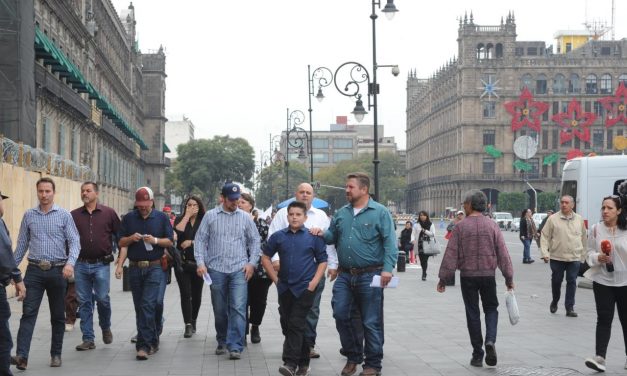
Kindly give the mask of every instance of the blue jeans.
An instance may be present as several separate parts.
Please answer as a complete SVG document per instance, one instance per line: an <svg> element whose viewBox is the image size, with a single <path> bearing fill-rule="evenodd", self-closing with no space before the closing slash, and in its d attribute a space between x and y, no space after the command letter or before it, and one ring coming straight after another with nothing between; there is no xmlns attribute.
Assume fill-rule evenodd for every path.
<svg viewBox="0 0 627 376"><path fill-rule="evenodd" d="M12 375L10 368L10 352L13 346L12 338L9 325L9 319L11 315L10 307L7 298L6 290L4 285L0 284L0 375Z"/></svg>
<svg viewBox="0 0 627 376"><path fill-rule="evenodd" d="M229 351L242 351L247 322L246 317L247 300L248 296L247 283L243 269L230 273L224 273L209 269L208 271L212 281L210 288L213 310L215 319L216 339L219 345L225 345Z"/></svg>
<svg viewBox="0 0 627 376"><path fill-rule="evenodd" d="M52 334L50 352L51 356L61 356L65 326L65 306L64 301L67 283L62 274L62 267L53 267L46 271L41 270L38 266L28 265L24 280L27 291L26 297L23 302L23 311L18 332L16 354L24 358L28 358L31 342L36 321L43 296L45 291L47 293L49 306L50 310Z"/></svg>
<svg viewBox="0 0 627 376"><path fill-rule="evenodd" d="M461 290L466 312L467 326L473 351L473 357L479 357L483 358L484 353L483 348L483 341L479 303L480 297L484 313L486 330L485 342L496 342L498 319L498 312L497 308L499 304L496 291L496 285L495 276L489 277L460 277Z"/></svg>
<svg viewBox="0 0 627 376"><path fill-rule="evenodd" d="M133 266L129 267L129 279L136 316L137 335L136 350L142 350L149 351L151 347L156 347L158 344L158 335L156 321L156 311L160 292L160 288L164 275L160 265L155 265L144 268Z"/></svg>
<svg viewBox="0 0 627 376"><path fill-rule="evenodd" d="M579 270L580 262L578 261L569 262L550 259L550 265L552 272L552 276L551 280L552 284L552 302L556 304L560 299L562 282L564 278L564 273L566 273L566 284L565 307L567 311L574 309L576 287L576 280Z"/></svg>
<svg viewBox="0 0 627 376"><path fill-rule="evenodd" d="M363 273L359 275L353 275L340 271L333 287L332 308L343 351L347 354L348 362L357 364L361 364L365 353L365 366L380 370L382 366L384 336L383 331L383 289L370 287L374 275L381 272L380 271ZM362 338L353 320L355 314L354 310L360 314L364 332ZM363 341L365 337L365 348Z"/></svg>
<svg viewBox="0 0 627 376"><path fill-rule="evenodd" d="M163 277L161 283L159 287L159 293L156 307L155 312L155 319L157 335L157 343L159 340L159 338L163 330L163 325L166 319L163 317L164 305L164 300L167 284L167 272L163 271Z"/></svg>
<svg viewBox="0 0 627 376"><path fill-rule="evenodd" d="M77 297L79 302L80 328L83 335L81 340L93 342L95 338L93 323L94 299L97 303L97 307L99 320L99 325L102 330L110 329L111 325L111 306L109 294L110 286L110 268L109 264L97 263L92 264L78 261L75 266L75 285Z"/></svg>
<svg viewBox="0 0 627 376"><path fill-rule="evenodd" d="M524 238L526 239L521 239L522 242L524 247L523 252L523 261L527 261L531 259L530 252L531 245L532 241L532 239L528 238Z"/></svg>
<svg viewBox="0 0 627 376"><path fill-rule="evenodd" d="M325 286L325 282L326 278L323 276L320 280L316 289L314 292L315 293L314 297L313 304L306 317L305 335L304 336L306 344L311 348L315 346L317 335L317 326L319 318L320 312L320 307L321 297Z"/></svg>

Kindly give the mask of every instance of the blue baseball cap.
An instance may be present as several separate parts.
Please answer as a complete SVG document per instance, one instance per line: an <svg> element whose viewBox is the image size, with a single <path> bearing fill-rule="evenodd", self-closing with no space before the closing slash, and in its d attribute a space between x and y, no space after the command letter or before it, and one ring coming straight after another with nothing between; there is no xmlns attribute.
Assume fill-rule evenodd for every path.
<svg viewBox="0 0 627 376"><path fill-rule="evenodd" d="M222 188L221 194L225 197L232 201L240 198L241 194L241 190L239 186L239 185L232 183L225 183L225 184Z"/></svg>

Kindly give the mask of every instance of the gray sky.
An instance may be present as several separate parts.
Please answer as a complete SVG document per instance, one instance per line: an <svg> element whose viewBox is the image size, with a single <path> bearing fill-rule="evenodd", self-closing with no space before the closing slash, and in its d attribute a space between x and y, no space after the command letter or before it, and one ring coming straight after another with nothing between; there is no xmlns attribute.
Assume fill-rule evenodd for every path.
<svg viewBox="0 0 627 376"><path fill-rule="evenodd" d="M167 55L166 66L167 73L166 114L170 120L180 120L183 114L192 120L196 127L196 138L210 138L217 134L246 138L254 148L257 157L260 149L269 150L269 134L279 134L286 126L286 108L299 109L308 116L307 63L313 67L326 66L334 72L339 65L347 61L356 61L364 65L372 75L371 0L277 0L270 2L255 0L233 0L224 2L181 0L134 0L140 49L144 52L164 46ZM379 123L385 125L385 136L395 136L400 148L405 148L406 77L409 69L416 69L418 77L426 78L457 53L458 16L473 10L475 23L481 25L498 25L511 9L515 12L518 40L540 40L554 45L553 35L558 29L582 30L584 21L600 20L611 24L611 0L442 0L438 1L394 0L399 11L391 22L380 12L377 21L377 64L398 64L402 74L393 78L388 68L379 68ZM337 115L349 115L349 123L356 122L351 114L354 104L349 98L340 94L333 84L325 89L326 98L322 103L312 100L313 130L327 130ZM627 23L619 21L627 10L625 0L616 0L616 39L627 37ZM129 4L129 0L111 0L118 11ZM371 125L372 117L368 114L362 123ZM308 118L302 126L308 128Z"/></svg>

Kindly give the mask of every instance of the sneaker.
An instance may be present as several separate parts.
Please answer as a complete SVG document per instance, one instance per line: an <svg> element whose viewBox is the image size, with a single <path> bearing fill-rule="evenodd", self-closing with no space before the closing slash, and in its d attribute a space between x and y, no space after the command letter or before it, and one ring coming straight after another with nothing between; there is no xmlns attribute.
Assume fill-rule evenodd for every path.
<svg viewBox="0 0 627 376"><path fill-rule="evenodd" d="M308 376L310 373L310 367L308 366L299 366L297 372L294 374L297 376Z"/></svg>
<svg viewBox="0 0 627 376"><path fill-rule="evenodd" d="M496 366L497 362L497 355L495 349L494 343L492 342L487 342L485 345L486 352L485 361L486 365L491 366Z"/></svg>
<svg viewBox="0 0 627 376"><path fill-rule="evenodd" d="M66 323L65 326L65 332L72 332L74 328L74 324L72 324Z"/></svg>
<svg viewBox="0 0 627 376"><path fill-rule="evenodd" d="M589 368L597 371L598 372L605 372L606 367L605 366L605 360L603 357L599 356L594 356L593 358L589 358L585 360L585 365ZM626 363L626 367L627 369L627 365Z"/></svg>
<svg viewBox="0 0 627 376"><path fill-rule="evenodd" d="M320 354L316 351L314 347L311 347L310 349L309 356L311 359L315 359L320 358Z"/></svg>
<svg viewBox="0 0 627 376"><path fill-rule="evenodd" d="M259 327L258 325L252 325L251 328L250 336L251 338L251 342L255 344L260 342L261 340L260 334Z"/></svg>
<svg viewBox="0 0 627 376"><path fill-rule="evenodd" d="M137 335L133 335L135 336L131 337L130 342L133 343L137 343Z"/></svg>
<svg viewBox="0 0 627 376"><path fill-rule="evenodd" d="M103 342L106 344L111 344L113 340L113 336L111 330L109 329L103 329L102 332Z"/></svg>
<svg viewBox="0 0 627 376"><path fill-rule="evenodd" d="M91 350L96 348L95 343L91 341L83 341L82 343L76 346L76 350L78 351L82 351Z"/></svg>
<svg viewBox="0 0 627 376"><path fill-rule="evenodd" d="M578 317L578 314L573 310L568 310L566 314L567 317Z"/></svg>
<svg viewBox="0 0 627 376"><path fill-rule="evenodd" d="M218 346L215 351L215 354L218 355L222 355L226 353L226 349L225 345L218 345Z"/></svg>
<svg viewBox="0 0 627 376"><path fill-rule="evenodd" d="M148 358L148 354L145 350L141 349L142 350L137 351L136 356L136 360L142 361L143 360L147 360Z"/></svg>
<svg viewBox="0 0 627 376"><path fill-rule="evenodd" d="M483 361L482 357L478 356L473 356L471 359L470 364L471 366L476 367L483 367Z"/></svg>
<svg viewBox="0 0 627 376"><path fill-rule="evenodd" d="M551 302L550 307L550 311L551 313L555 313L557 310L557 303L555 302Z"/></svg>
<svg viewBox="0 0 627 376"><path fill-rule="evenodd" d="M229 359L232 360L237 360L241 359L241 355L240 351L234 350L229 352Z"/></svg>
<svg viewBox="0 0 627 376"><path fill-rule="evenodd" d="M279 373L284 376L294 376L295 374L295 368L297 368L291 365L285 364L279 367Z"/></svg>

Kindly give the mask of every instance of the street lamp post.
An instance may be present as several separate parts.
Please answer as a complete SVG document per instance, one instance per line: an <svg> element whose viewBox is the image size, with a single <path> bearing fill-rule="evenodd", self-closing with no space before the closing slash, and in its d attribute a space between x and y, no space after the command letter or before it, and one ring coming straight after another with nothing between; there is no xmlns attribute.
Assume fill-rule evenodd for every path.
<svg viewBox="0 0 627 376"><path fill-rule="evenodd" d="M309 114L309 135L308 150L310 157L310 182L313 183L314 179L313 147L312 120L312 114L311 99L314 94L315 89L314 85L317 80L318 90L316 94L316 97L320 103L325 98L322 92L322 88L330 85L333 78L332 72L327 67L321 67L317 68L311 73L310 65L308 65L308 78L309 106L308 110Z"/></svg>
<svg viewBox="0 0 627 376"><path fill-rule="evenodd" d="M372 81L370 81L370 76L364 65L354 62L348 62L339 66L335 73L334 79L336 87L341 94L356 98L356 104L352 112L358 122L362 121L367 112L362 103L359 84L368 82L368 110L373 109L373 136L374 140L373 158L374 180L374 199L379 200L379 175L378 166L380 162L378 158L378 109L377 96L379 93L379 88L377 80L377 69L383 67L391 67L393 76L398 76L400 71L397 65L381 65L377 64L376 51L376 20L378 17L376 13L376 7L381 8L381 1L372 0L372 12L370 16L372 23L372 53L373 57L372 66ZM398 10L394 4L394 0L388 0L382 12L391 20ZM348 68L348 80L343 90L337 85L338 74L344 67Z"/></svg>
<svg viewBox="0 0 627 376"><path fill-rule="evenodd" d="M287 200L290 194L289 189L289 151L290 147L299 149L298 159L304 159L307 157L304 153L303 147L306 141L309 146L309 139L307 133L304 129L297 126L304 122L304 115L302 111L296 110L290 112L288 107L287 112L287 122L285 140L286 138L285 151L286 156L285 160L286 180L286 186L285 195Z"/></svg>

